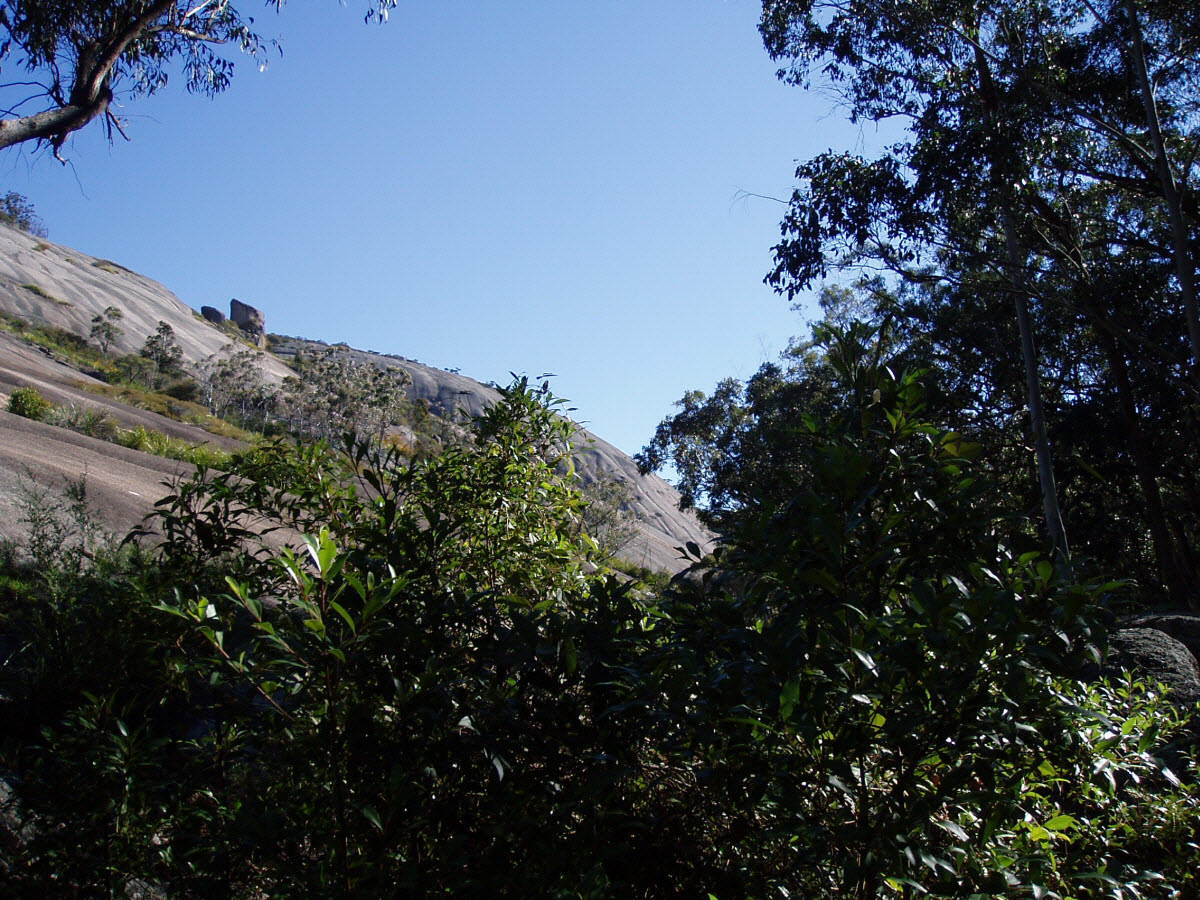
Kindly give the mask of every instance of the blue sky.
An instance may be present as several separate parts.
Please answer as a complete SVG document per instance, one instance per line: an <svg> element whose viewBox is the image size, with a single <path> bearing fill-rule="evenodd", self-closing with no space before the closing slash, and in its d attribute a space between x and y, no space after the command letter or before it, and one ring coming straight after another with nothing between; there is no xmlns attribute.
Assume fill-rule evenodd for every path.
<svg viewBox="0 0 1200 900"><path fill-rule="evenodd" d="M527 2L403 0L383 27L362 23L363 6L326 0L292 0L279 15L245 2L240 8L283 47L264 73L243 58L230 90L211 101L172 85L156 97L122 100L130 141L110 144L94 125L63 148L69 167L28 149L0 154L0 187L29 196L57 242L115 261L165 283L189 305L225 308L233 296L264 310L269 330L401 355L485 380L507 381L510 373L556 373L555 388L595 432L630 453L639 450L685 390L709 390L722 376L746 376L804 329L804 318L763 284L783 207L742 193L787 197L797 159L871 139L840 119L828 98L779 83L755 29L760 9L754 0L531 0Z"/></svg>

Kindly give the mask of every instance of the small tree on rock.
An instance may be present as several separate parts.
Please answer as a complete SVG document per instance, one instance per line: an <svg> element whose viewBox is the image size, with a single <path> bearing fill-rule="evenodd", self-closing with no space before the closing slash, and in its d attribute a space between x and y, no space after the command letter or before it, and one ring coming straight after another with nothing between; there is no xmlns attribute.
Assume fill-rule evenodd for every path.
<svg viewBox="0 0 1200 900"><path fill-rule="evenodd" d="M173 328L168 323L159 320L155 335L148 336L141 350L140 355L156 364L160 373L167 374L178 371L181 366L183 353L181 348L176 340Z"/></svg>
<svg viewBox="0 0 1200 900"><path fill-rule="evenodd" d="M117 323L123 318L123 313L120 308L113 306L108 306L103 313L93 317L90 338L98 344L103 354L107 357L110 346L125 332Z"/></svg>
<svg viewBox="0 0 1200 900"><path fill-rule="evenodd" d="M49 234L45 225L37 214L31 201L23 195L9 190L0 200L0 222L10 225L37 237L46 238Z"/></svg>
<svg viewBox="0 0 1200 900"><path fill-rule="evenodd" d="M582 529L596 544L601 556L608 559L620 552L637 536L639 517L632 507L635 495L632 485L627 481L610 478L602 478L582 485L580 489L585 502L581 515Z"/></svg>

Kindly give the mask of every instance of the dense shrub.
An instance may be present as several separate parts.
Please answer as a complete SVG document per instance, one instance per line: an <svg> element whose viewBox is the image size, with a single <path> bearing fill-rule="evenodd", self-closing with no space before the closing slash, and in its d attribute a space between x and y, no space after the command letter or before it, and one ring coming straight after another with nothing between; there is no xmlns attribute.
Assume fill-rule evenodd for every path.
<svg viewBox="0 0 1200 900"><path fill-rule="evenodd" d="M651 593L596 573L568 454L570 430L546 394L519 380L458 445L416 460L373 441L263 446L176 484L137 536L158 543L152 559L80 552L42 517L37 565L0 562L0 638L9 700L0 704L0 749L13 791L0 841L10 896L127 895L140 889L178 897L770 897L1182 897L1195 895L1200 797L1153 755L1184 723L1151 684L1083 685L1079 666L1104 647L1100 619L1111 584L1073 584L1032 551L1011 550L995 537L967 443L921 418L922 377L872 355L870 332L826 335L844 411L797 436L791 500L761 507L695 574Z"/></svg>
<svg viewBox="0 0 1200 900"><path fill-rule="evenodd" d="M52 408L53 404L43 396L37 389L30 387L21 387L13 390L9 396L8 411L17 415L36 421L42 421Z"/></svg>
<svg viewBox="0 0 1200 900"><path fill-rule="evenodd" d="M177 400L195 403L200 401L200 387L194 379L184 377L173 380L167 383L160 392Z"/></svg>

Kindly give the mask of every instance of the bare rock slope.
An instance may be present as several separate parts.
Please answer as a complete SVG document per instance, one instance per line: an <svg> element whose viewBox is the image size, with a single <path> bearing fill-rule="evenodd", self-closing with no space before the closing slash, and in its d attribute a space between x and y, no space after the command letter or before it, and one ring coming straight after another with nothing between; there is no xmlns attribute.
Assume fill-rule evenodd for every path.
<svg viewBox="0 0 1200 900"><path fill-rule="evenodd" d="M162 320L172 327L189 366L231 351L232 335L185 305L164 286L122 266L0 225L0 310L87 336L93 319L111 305L122 311L121 332L112 349L118 353L135 353ZM93 499L103 506L102 517L117 532L132 526L166 490L162 480L188 467L6 415L0 415L0 537L18 531L14 504L22 482L59 488L66 477L87 474ZM630 562L660 571L676 571L682 566L675 548L690 540L705 544L710 537L692 514L678 510L678 493L658 476L640 476L631 457L586 430L580 433L577 466L584 481L615 479L631 484L634 496L633 509L640 519L639 533L620 555ZM197 443L223 443L202 430L90 395L80 385L86 377L15 339L0 335L0 395L6 396L14 387L33 385L55 403L105 405L124 425L142 424ZM404 369L411 381L408 389L412 397L427 400L435 413L476 415L498 396L492 388L457 373L443 371L400 357L349 350L359 361ZM284 359L268 354L262 363L266 376L277 383L291 373ZM275 343L285 354L290 342L286 339Z"/></svg>

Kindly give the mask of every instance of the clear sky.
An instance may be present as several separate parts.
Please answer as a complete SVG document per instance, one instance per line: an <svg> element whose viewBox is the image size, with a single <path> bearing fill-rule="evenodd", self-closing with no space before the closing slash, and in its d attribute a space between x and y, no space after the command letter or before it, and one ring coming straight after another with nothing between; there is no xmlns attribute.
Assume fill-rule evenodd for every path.
<svg viewBox="0 0 1200 900"><path fill-rule="evenodd" d="M292 0L279 15L244 0L239 8L284 47L263 73L243 58L230 90L211 101L173 85L151 99L120 98L131 142L107 140L95 123L64 147L69 167L29 148L0 153L0 188L28 195L55 241L120 263L164 283L189 305L227 308L232 296L262 309L269 330L399 355L502 384L510 373L556 373L555 388L595 432L628 452L637 452L687 389L710 390L722 376L747 376L804 328L804 317L762 284L784 206L742 193L788 197L796 160L863 141L823 97L780 83L755 31L760 8L754 0L403 0L384 26L367 25L355 0Z"/></svg>

